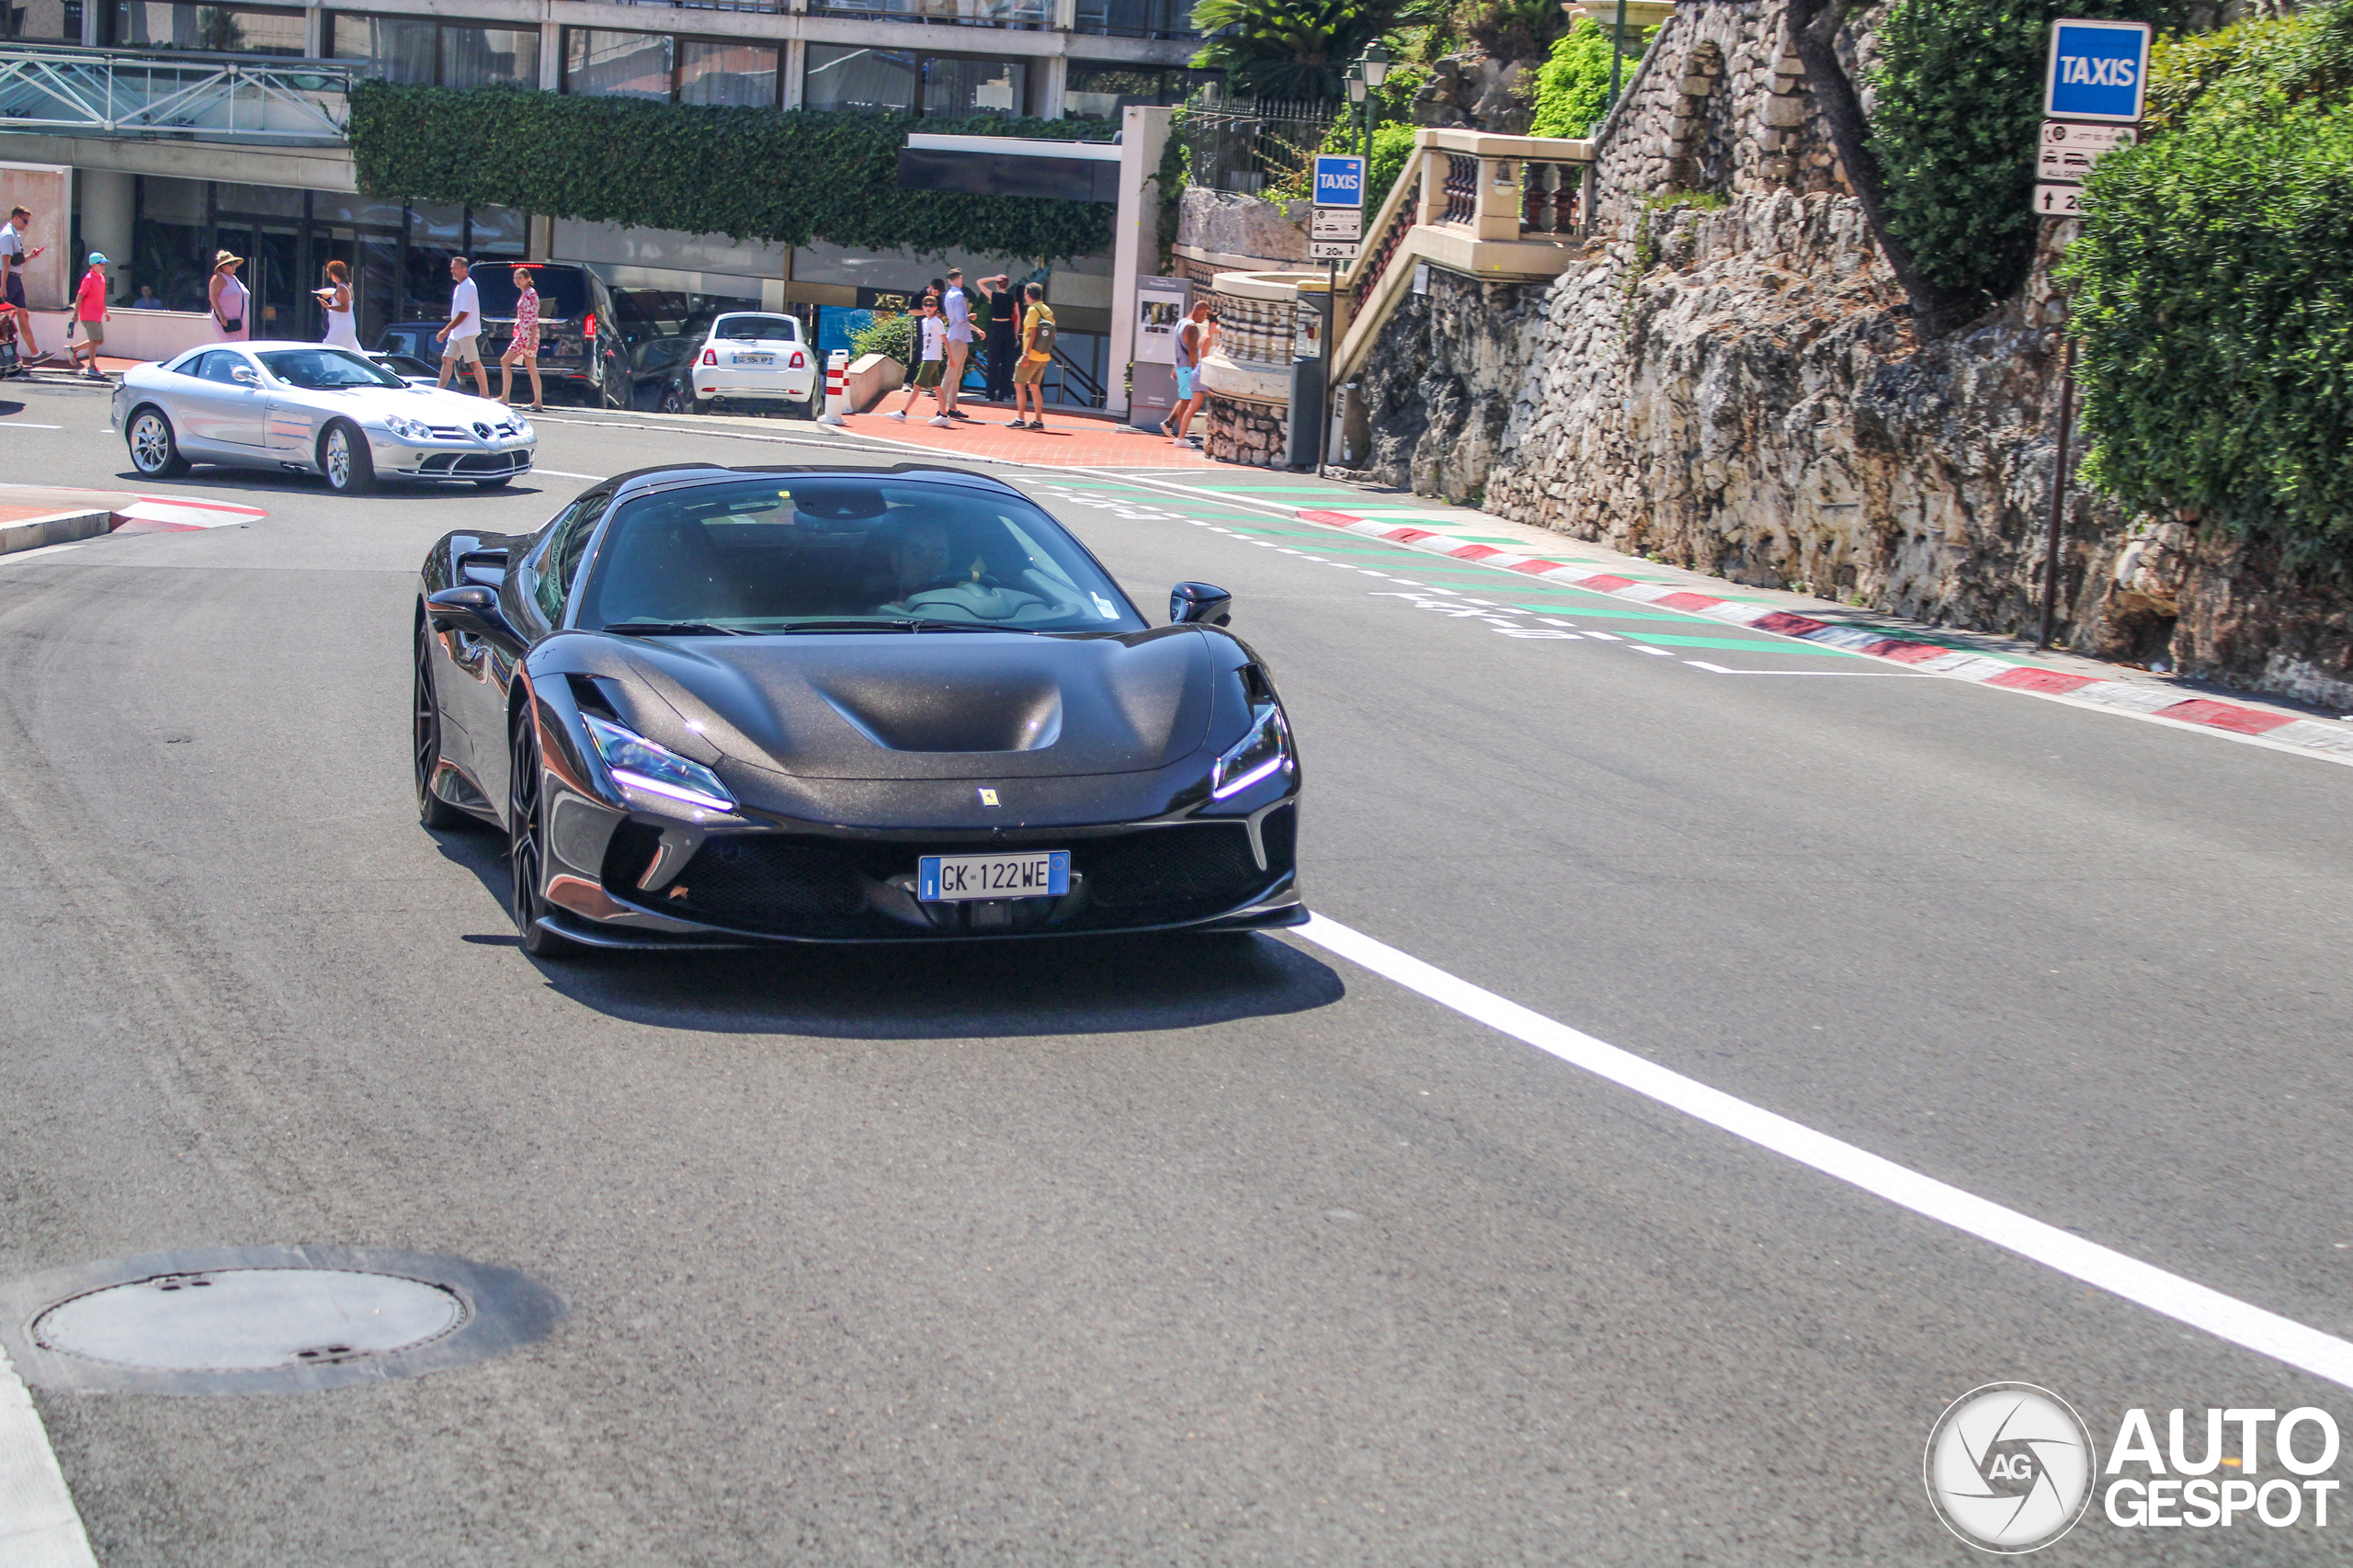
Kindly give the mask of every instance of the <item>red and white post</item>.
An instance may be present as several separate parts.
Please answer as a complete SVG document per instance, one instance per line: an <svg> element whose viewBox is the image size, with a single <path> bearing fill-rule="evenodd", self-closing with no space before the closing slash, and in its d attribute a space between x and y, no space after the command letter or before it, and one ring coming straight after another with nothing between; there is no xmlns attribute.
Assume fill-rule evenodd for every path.
<svg viewBox="0 0 2353 1568"><path fill-rule="evenodd" d="M825 407L818 422L835 426L845 425L844 412L847 401L847 371L848 358L847 350L836 349L828 356L825 368Z"/></svg>

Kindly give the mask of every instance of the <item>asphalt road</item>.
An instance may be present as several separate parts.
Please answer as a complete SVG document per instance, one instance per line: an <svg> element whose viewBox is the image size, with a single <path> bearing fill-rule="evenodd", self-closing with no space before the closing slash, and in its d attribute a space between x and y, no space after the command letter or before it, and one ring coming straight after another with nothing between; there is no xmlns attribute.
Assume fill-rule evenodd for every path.
<svg viewBox="0 0 2353 1568"><path fill-rule="evenodd" d="M176 1247L318 1243L449 1254L523 1270L567 1303L561 1331L499 1361L367 1389L229 1400L36 1392L101 1563L1914 1563L1972 1559L1928 1509L1919 1472L1930 1422L1966 1389L2016 1378L2063 1393L2105 1447L2128 1409L2322 1405L2353 1425L2347 1391L1958 1232L1548 1057L1293 935L1217 949L1174 941L534 964L513 947L498 840L415 826L404 753L415 565L444 528L535 527L585 480L334 501L299 479L199 475L165 487L265 508L266 520L0 560L0 1278ZM1309 774L1302 880L1317 912L1543 1015L1942 1181L2331 1335L2353 1336L2353 1220L2346 1214L2353 772L2253 745L1771 645L1702 656L1790 674L1731 677L1616 641L1519 636L1543 620L1416 608L1420 588L1479 597L1481 577L1109 479L1025 475L1149 609L1182 577L1221 583L1290 702ZM689 455L743 461L892 460L794 424L758 433L577 416L542 426L541 464L586 477ZM130 488L101 398L58 387L0 406L0 479ZM2341 1561L2332 1528L2120 1530L2095 1507L2049 1562ZM1552 623L1610 631L1600 606L1563 599Z"/></svg>

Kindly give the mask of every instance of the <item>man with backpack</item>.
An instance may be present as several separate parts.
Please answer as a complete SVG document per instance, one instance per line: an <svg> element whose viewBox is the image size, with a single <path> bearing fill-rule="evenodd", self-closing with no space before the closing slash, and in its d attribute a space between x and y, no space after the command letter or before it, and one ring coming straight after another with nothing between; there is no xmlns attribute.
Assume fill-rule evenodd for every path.
<svg viewBox="0 0 2353 1568"><path fill-rule="evenodd" d="M1054 337L1054 316L1043 301L1043 286L1034 281L1024 285L1023 294L1026 303L1021 339L1022 356L1015 370L1016 419L1007 423L1009 427L1040 430L1046 428L1042 417L1042 380L1051 361ZM1026 403L1036 417L1026 422L1021 415Z"/></svg>

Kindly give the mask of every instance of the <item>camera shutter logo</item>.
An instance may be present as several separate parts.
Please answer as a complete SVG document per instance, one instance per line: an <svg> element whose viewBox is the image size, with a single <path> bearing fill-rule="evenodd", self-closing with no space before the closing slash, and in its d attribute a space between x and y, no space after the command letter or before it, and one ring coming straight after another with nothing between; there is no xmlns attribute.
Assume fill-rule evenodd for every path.
<svg viewBox="0 0 2353 1568"><path fill-rule="evenodd" d="M1974 1389L1949 1406L1932 1428L1923 1462L1927 1490L1940 1519L1961 1540L1990 1553L2017 1554L2038 1551L2061 1538L2079 1520L2088 1504L2097 1471L2097 1455L2088 1429L2070 1405L2051 1392L2027 1383L2003 1382Z"/></svg>

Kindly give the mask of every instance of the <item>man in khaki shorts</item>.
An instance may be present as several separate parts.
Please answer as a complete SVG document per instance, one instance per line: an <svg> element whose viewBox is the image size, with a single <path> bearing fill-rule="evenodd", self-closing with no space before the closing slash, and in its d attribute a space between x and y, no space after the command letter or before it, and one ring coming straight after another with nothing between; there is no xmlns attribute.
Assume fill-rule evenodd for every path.
<svg viewBox="0 0 2353 1568"><path fill-rule="evenodd" d="M1055 326L1052 312L1043 301L1041 285L1034 281L1024 285L1023 295L1026 303L1020 342L1022 355L1014 370L1016 418L1008 423L1009 427L1045 430L1042 415L1042 379L1051 362ZM1026 405L1035 416L1026 421L1023 415Z"/></svg>
<svg viewBox="0 0 2353 1568"><path fill-rule="evenodd" d="M479 347L481 315L477 286L471 280L468 258L454 256L449 265L454 287L450 320L436 336L445 344L438 385L447 388L460 365L471 365L480 397L490 399L486 372Z"/></svg>

